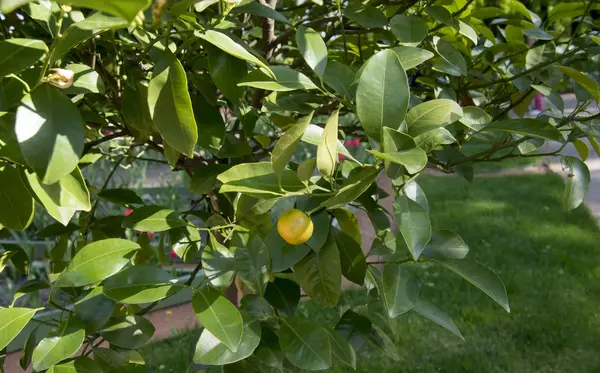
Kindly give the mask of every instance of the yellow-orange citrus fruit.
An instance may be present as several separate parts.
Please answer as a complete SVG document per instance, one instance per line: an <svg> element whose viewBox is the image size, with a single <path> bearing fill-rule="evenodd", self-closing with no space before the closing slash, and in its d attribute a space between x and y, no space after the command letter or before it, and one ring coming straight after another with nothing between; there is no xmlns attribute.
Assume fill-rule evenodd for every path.
<svg viewBox="0 0 600 373"><path fill-rule="evenodd" d="M291 209L284 212L279 218L277 224L277 229L281 237L290 244L295 245L299 245L305 243L312 236L314 227L310 218L303 212L297 209Z"/></svg>

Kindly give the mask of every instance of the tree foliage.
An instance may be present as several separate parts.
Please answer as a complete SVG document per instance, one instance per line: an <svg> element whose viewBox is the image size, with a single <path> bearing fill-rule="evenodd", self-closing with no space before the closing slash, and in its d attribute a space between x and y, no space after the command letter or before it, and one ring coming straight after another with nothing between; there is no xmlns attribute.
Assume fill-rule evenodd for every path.
<svg viewBox="0 0 600 373"><path fill-rule="evenodd" d="M600 6L593 1L535 2L531 8L516 0L405 1L239 0L59 0L0 0L0 227L4 232L38 229L37 236L56 238L56 246L47 252L47 279L23 286L15 296L50 288L49 306L63 313L47 336L29 337L21 362L40 372L107 372L143 362L134 350L149 342L155 329L144 316L171 295L187 291L203 330L193 350L190 372L223 365L223 371L259 371L261 367L325 370L338 363L356 367L356 350L371 342L396 359L394 319L412 310L463 338L450 316L421 296L417 272L429 265L443 266L487 294L505 310L510 311L505 286L491 270L468 257L469 247L457 234L431 224L426 196L418 185L418 177L427 167L473 179L473 165L516 157L559 156L566 145L573 142L582 157L562 157L568 176L563 203L567 211L581 205L591 177L584 161L590 151L600 151L600 119L589 112L600 98L596 76L600 53L597 12ZM175 209L146 204L131 188L110 189L110 177L137 162L163 162L174 172L189 175L195 203ZM304 211L314 222L314 233L306 243L291 246L274 229L279 215L292 207ZM0 308L0 351L16 338L40 309L13 307ZM334 329L294 315L302 292L322 306L333 307L341 314ZM341 297L342 277L367 289L371 304L349 310ZM22 248L7 245L0 253L0 271L10 264L25 273L31 260ZM170 263L164 252L169 248L183 262L198 265L187 280L178 280L159 266ZM359 226L353 212L365 210L377 234L366 255ZM85 180L81 170L107 161L113 169L107 180ZM393 185L393 212L385 211L377 202L388 195L375 182L389 176ZM130 209L128 216L100 216L98 204L112 204ZM344 144L346 139L357 139L369 155L358 161ZM528 109L537 93L545 96L551 107L533 116ZM35 213L48 213L57 223L46 227L30 227ZM574 90L578 105L567 112L560 92ZM240 296L239 306L224 294L234 283ZM539 151L546 140L558 145L549 154ZM297 153L299 143L311 148L309 158ZM157 159L143 157L146 152L159 152ZM106 339L109 348L97 347ZM82 356L73 355L84 345Z"/></svg>

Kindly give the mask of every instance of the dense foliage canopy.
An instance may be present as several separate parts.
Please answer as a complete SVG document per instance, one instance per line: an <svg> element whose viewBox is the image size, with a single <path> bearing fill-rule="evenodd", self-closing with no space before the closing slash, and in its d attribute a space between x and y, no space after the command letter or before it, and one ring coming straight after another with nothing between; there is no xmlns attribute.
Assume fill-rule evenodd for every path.
<svg viewBox="0 0 600 373"><path fill-rule="evenodd" d="M463 338L453 321L443 310L420 297L418 272L432 265L444 266L487 294L505 310L510 311L505 286L492 271L468 257L469 246L455 233L430 224L427 198L418 185L418 176L428 168L461 175L471 182L475 164L512 158L555 155L572 142L582 157L561 157L568 174L563 202L566 211L581 205L591 177L584 161L590 151L600 152L600 122L594 114L600 93L596 79L600 54L597 13L600 8L594 1L524 2L513 0L336 0L127 0L0 0L0 227L4 236L25 229L45 238L57 238L53 248L46 251L47 277L23 284L14 297L49 288L48 306L61 314L44 322L35 315L43 309L14 306L0 309L0 352L30 324L54 327L30 336L20 362L38 372L108 372L143 363L135 350L150 341L155 327L143 316L174 295L187 294L204 329L192 351L189 370L257 371L266 368L324 370L337 363L356 366L355 351L372 342L395 359L396 318L411 310ZM110 178L139 162L163 163L175 173L189 174L193 203L175 210L147 203L132 189L110 187ZM314 230L306 243L289 245L276 230L278 216L294 207L310 216ZM334 330L293 314L303 294L317 304L336 309L340 317ZM20 246L6 245L0 253L0 272L10 266L25 275L35 257ZM342 278L367 289L370 303L350 310L341 298ZM183 262L197 265L193 273L182 281L160 267L169 264L169 249ZM372 245L366 247L355 213L365 210L377 234ZM386 176L392 180L394 202L392 215L377 202L389 195L375 183ZM86 170L108 162L112 170L105 181L85 176ZM130 209L129 214L101 216L98 206L108 204ZM551 107L533 115L529 108L537 94L544 96ZM48 214L57 222L44 228L32 225L34 214ZM575 92L578 105L566 111L561 92ZM369 152L364 158L352 153L344 140ZM239 305L226 291L237 287ZM539 150L551 142L551 154Z"/></svg>

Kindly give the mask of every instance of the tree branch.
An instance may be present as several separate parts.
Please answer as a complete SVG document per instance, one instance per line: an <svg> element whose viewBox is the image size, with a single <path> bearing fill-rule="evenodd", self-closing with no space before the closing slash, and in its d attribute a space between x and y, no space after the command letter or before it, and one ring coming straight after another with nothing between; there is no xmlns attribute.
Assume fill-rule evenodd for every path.
<svg viewBox="0 0 600 373"><path fill-rule="evenodd" d="M129 134L127 131L119 131L95 140L85 143L84 148L83 154L85 154L89 152L92 148L98 145L116 138L126 136Z"/></svg>
<svg viewBox="0 0 600 373"><path fill-rule="evenodd" d="M264 44L264 51L263 53L266 60L270 61L273 55L274 48L271 47L271 44L275 38L275 20L265 17L264 17L262 21L262 36ZM265 90L258 88L254 90L252 100L252 106L258 109L262 106L262 100L265 94ZM260 3L273 9L275 9L278 0L259 0Z"/></svg>

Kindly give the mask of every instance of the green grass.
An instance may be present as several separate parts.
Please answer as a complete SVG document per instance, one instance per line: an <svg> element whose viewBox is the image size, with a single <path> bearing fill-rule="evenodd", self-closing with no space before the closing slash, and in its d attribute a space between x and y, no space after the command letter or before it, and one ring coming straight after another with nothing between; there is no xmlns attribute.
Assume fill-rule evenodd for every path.
<svg viewBox="0 0 600 373"><path fill-rule="evenodd" d="M584 207L565 214L559 206L564 183L557 175L520 175L503 177L478 177L473 186L458 177L421 177L420 183L429 198L433 229L450 229L460 234L471 248L470 256L497 272L506 285L512 312L508 314L483 293L451 273L435 266L416 265L414 271L420 279L422 296L450 314L466 338L464 342L435 324L411 312L399 317L397 330L400 360L395 363L374 347L364 348L358 352L358 372L394 372L595 372L600 371L600 355L598 349L600 338L600 234L595 221ZM182 372L185 368L185 357L191 338L190 333L148 347L141 351L156 372ZM335 311L327 311L304 301L298 311L326 325L334 325L338 316ZM346 301L354 305L365 304L365 296L361 291L351 290L344 293ZM351 371L336 365L331 372Z"/></svg>

